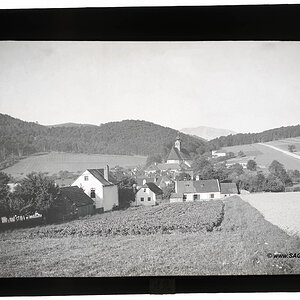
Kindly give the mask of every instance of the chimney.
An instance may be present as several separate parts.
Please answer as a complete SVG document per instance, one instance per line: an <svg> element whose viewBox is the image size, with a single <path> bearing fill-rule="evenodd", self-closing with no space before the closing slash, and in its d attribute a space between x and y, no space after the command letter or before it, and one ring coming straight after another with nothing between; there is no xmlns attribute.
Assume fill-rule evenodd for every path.
<svg viewBox="0 0 300 300"><path fill-rule="evenodd" d="M108 182L109 180L108 178L109 174L109 167L107 164L104 169L104 180L105 178Z"/></svg>

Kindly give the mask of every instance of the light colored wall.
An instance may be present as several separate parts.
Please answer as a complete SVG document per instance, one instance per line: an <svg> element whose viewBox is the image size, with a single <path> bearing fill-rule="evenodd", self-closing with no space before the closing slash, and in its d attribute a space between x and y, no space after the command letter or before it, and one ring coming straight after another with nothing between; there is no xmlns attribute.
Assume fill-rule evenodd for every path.
<svg viewBox="0 0 300 300"><path fill-rule="evenodd" d="M221 197L228 197L233 196L238 194L221 194Z"/></svg>
<svg viewBox="0 0 300 300"><path fill-rule="evenodd" d="M199 195L200 199L197 200L205 200L216 199L220 199L221 197L221 196L220 192L212 192L210 193L185 193L187 197L186 200L187 201L194 201L194 197L193 199L194 194L195 194ZM209 197L211 196L209 195L214 194L214 198Z"/></svg>
<svg viewBox="0 0 300 300"><path fill-rule="evenodd" d="M101 183L91 174L87 171L86 170L83 174L78 177L72 185L73 186L77 186L83 189L86 194L90 197L90 192L93 187L95 190L96 198L92 199L93 200L96 207L96 209L104 207L103 206L103 187ZM84 181L84 176L88 176L89 180L88 181Z"/></svg>
<svg viewBox="0 0 300 300"><path fill-rule="evenodd" d="M118 187L115 185L111 186L104 186L103 190L104 194L103 201L103 205L104 211L111 211L114 205L118 206L119 205L118 192Z"/></svg>
<svg viewBox="0 0 300 300"><path fill-rule="evenodd" d="M145 188L146 191L144 193L144 188L141 188L136 194L136 199L135 204L139 206L140 205L147 206L151 206L156 204L156 197L155 193L152 192L149 188ZM142 197L144 197L144 201L140 201L141 196ZM151 201L148 201L148 197L152 198L151 199Z"/></svg>
<svg viewBox="0 0 300 300"><path fill-rule="evenodd" d="M221 193L219 192L212 192L210 193L185 193L186 197L187 196L185 201L187 202L200 201L207 201L213 199L220 199L221 197ZM179 202L183 202L183 198L170 198L170 203ZM200 195L198 196L200 197L196 200L194 200L194 194ZM211 196L209 195L214 194L214 198L209 197ZM223 195L222 196L223 198Z"/></svg>
<svg viewBox="0 0 300 300"><path fill-rule="evenodd" d="M178 160L167 160L167 163L171 163L169 164L174 163L179 163L182 161Z"/></svg>

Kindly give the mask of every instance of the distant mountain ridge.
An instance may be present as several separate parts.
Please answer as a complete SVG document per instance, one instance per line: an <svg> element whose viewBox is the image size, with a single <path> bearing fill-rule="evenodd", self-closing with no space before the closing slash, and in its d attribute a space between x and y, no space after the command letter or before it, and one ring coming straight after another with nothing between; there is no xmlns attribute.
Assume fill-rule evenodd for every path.
<svg viewBox="0 0 300 300"><path fill-rule="evenodd" d="M96 126L98 125L88 124L75 123L70 122L66 123L59 124L49 125L44 125L47 127L73 127L88 126Z"/></svg>
<svg viewBox="0 0 300 300"><path fill-rule="evenodd" d="M232 134L236 134L236 132L226 129L216 128L204 126L197 126L199 127L189 128L185 128L181 129L181 132L183 132L187 134L194 135L209 141L210 140L217 138L221 136L226 136Z"/></svg>

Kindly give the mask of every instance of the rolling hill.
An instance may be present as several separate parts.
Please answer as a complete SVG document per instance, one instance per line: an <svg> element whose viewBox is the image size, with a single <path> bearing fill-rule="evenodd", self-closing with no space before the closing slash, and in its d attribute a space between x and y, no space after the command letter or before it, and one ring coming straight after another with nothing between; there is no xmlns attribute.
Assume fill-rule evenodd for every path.
<svg viewBox="0 0 300 300"><path fill-rule="evenodd" d="M226 129L215 128L203 126L198 126L200 127L190 128L185 128L181 129L182 132L192 135L197 136L206 140L211 140L217 138L221 136L226 136L232 134L236 134L236 132Z"/></svg>
<svg viewBox="0 0 300 300"><path fill-rule="evenodd" d="M50 127L41 125L31 122L26 122L12 117L8 115L0 114L0 161L5 159L13 154L17 156L27 156L39 152L50 152L55 151L59 152L80 153L106 154L123 155L139 155L166 154L173 143L178 133L176 130L149 122L137 120L124 120L120 122L112 122L104 124L100 126L66 126ZM207 143L197 138L182 133L180 136L183 142L184 148L188 151L194 153L206 147Z"/></svg>

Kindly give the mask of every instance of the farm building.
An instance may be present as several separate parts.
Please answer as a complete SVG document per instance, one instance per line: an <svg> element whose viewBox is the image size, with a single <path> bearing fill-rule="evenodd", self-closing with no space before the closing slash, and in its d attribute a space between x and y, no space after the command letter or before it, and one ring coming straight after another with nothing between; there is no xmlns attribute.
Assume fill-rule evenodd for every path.
<svg viewBox="0 0 300 300"><path fill-rule="evenodd" d="M224 151L220 150L213 150L211 154L212 156L212 158L215 158L224 157L228 154Z"/></svg>
<svg viewBox="0 0 300 300"><path fill-rule="evenodd" d="M131 204L138 206L142 205L145 206L151 206L156 205L157 201L157 200L161 199L163 193L161 189L154 183L153 182L150 182L146 183L137 191L135 199L135 202Z"/></svg>
<svg viewBox="0 0 300 300"><path fill-rule="evenodd" d="M241 165L243 168L247 168L247 164L249 160L254 160L255 162L256 157L254 156L245 156L247 157L242 157L234 158L227 160L226 165L226 167L229 167L234 165L237 164Z"/></svg>
<svg viewBox="0 0 300 300"><path fill-rule="evenodd" d="M118 197L118 187L108 179L109 173L109 167L107 166L103 169L88 169L85 171L73 182L72 186L77 186L83 189L88 196L93 199L96 208L96 212L108 211L112 210L114 206L118 206L119 202Z"/></svg>
<svg viewBox="0 0 300 300"><path fill-rule="evenodd" d="M193 180L185 181L175 181L175 193L171 194L170 200L171 204L173 202L198 201L204 201L212 199L220 199L221 197L220 185L218 180L213 179L211 180L201 180L191 181Z"/></svg>
<svg viewBox="0 0 300 300"><path fill-rule="evenodd" d="M53 221L59 221L77 218L78 217L82 217L87 215L91 215L95 212L95 208L93 200L85 194L83 190L76 186L69 187L64 187L60 188L60 193L59 191L58 198L60 203L60 207L58 211L53 211L48 217Z"/></svg>
<svg viewBox="0 0 300 300"><path fill-rule="evenodd" d="M228 197L233 195L237 195L238 193L237 185L234 183L220 183L221 195L223 197Z"/></svg>

